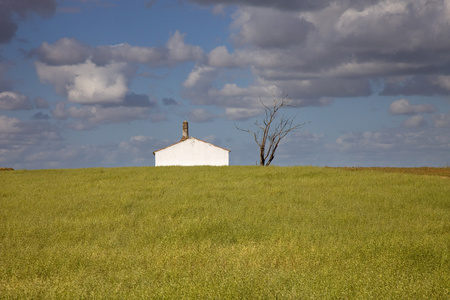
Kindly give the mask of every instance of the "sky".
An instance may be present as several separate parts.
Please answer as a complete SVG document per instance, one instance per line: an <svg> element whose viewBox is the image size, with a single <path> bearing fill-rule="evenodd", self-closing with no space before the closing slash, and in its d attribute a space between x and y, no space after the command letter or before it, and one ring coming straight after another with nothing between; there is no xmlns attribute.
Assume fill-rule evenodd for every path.
<svg viewBox="0 0 450 300"><path fill-rule="evenodd" d="M272 164L283 166L309 165L318 166L446 167L450 165L450 0L103 0L0 0L0 167L23 169L154 166L154 151L179 141L182 134L182 121L189 121L189 135L230 150L230 165L259 165L259 148L249 133L237 130L236 127L255 130L255 121L263 119L263 103L267 105L282 94L288 95L290 105L282 113L305 125L286 136L279 146Z"/></svg>

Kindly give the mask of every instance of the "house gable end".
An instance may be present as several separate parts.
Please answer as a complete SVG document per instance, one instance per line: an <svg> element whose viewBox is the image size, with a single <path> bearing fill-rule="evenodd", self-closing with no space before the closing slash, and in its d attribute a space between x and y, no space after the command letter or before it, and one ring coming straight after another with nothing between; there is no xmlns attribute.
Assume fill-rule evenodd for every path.
<svg viewBox="0 0 450 300"><path fill-rule="evenodd" d="M229 154L230 150L225 149L198 139L191 137L187 139L161 149L154 152L155 158L155 166L162 166L177 165L182 166L205 165L223 166L229 164Z"/></svg>

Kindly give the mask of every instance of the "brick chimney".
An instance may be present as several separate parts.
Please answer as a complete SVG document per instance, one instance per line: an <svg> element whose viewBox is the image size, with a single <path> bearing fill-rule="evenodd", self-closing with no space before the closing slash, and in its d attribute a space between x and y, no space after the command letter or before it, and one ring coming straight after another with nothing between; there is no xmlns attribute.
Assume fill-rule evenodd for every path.
<svg viewBox="0 0 450 300"><path fill-rule="evenodd" d="M181 141L183 141L189 138L188 123L189 122L185 121L183 123L183 128Z"/></svg>

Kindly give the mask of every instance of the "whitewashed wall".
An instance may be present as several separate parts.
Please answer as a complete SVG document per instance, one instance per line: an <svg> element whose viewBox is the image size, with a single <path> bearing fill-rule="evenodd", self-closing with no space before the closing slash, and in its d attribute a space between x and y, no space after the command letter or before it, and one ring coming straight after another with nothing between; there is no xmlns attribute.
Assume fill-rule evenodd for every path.
<svg viewBox="0 0 450 300"><path fill-rule="evenodd" d="M173 165L184 166L207 165L218 166L229 166L229 151L227 150L194 138L189 138L183 141L163 149L155 151L155 166L169 166Z"/></svg>

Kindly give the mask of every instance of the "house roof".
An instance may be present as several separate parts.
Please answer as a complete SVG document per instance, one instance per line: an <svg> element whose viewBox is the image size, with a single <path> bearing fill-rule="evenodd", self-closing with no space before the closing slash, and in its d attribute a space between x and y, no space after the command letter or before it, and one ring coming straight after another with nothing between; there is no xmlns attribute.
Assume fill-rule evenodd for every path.
<svg viewBox="0 0 450 300"><path fill-rule="evenodd" d="M225 150L229 152L231 152L231 151L222 147L217 146L213 144L207 142L196 138L194 137L188 137L188 138L180 140L179 142L173 144L166 147L160 149L153 152L153 154L154 156L156 152L169 148L173 146L184 142L188 140L192 139L208 144L221 149Z"/></svg>

